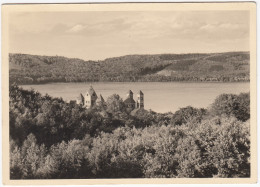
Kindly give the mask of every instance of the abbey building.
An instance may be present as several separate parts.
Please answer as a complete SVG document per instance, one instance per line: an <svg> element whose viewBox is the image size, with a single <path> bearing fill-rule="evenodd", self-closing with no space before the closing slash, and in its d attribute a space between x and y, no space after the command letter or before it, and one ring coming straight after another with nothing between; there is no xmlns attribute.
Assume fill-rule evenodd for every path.
<svg viewBox="0 0 260 187"><path fill-rule="evenodd" d="M89 90L83 95L81 92L76 101L77 104L80 104L87 108L90 108L96 105L101 105L105 106L106 104L105 100L104 99L101 94L98 97L92 86L90 86ZM125 106L128 111L131 111L135 109L144 108L144 95L142 91L141 90L136 94L137 98L135 102L134 97L134 95L132 91L130 90L129 90L126 95L126 99L124 101Z"/></svg>
<svg viewBox="0 0 260 187"><path fill-rule="evenodd" d="M91 85L89 89L85 94L84 96L81 92L76 101L77 104L80 104L87 108L90 108L96 105L101 105L105 106L106 105L105 101L102 96L101 93L99 97L97 95L95 91Z"/></svg>

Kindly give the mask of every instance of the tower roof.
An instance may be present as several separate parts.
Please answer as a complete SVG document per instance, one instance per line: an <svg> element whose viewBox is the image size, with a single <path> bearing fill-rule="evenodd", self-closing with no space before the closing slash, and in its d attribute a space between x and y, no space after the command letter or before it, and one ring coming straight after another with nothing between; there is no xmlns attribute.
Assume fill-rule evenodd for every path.
<svg viewBox="0 0 260 187"><path fill-rule="evenodd" d="M100 95L97 99L97 103L98 102L104 103L105 101L101 94Z"/></svg>
<svg viewBox="0 0 260 187"><path fill-rule="evenodd" d="M96 93L92 86L91 85L88 91L89 94L91 95L95 94L96 96Z"/></svg>
<svg viewBox="0 0 260 187"><path fill-rule="evenodd" d="M85 103L84 102L84 96L80 93L78 97L77 98L78 102L81 104Z"/></svg>
<svg viewBox="0 0 260 187"><path fill-rule="evenodd" d="M100 93L100 99L102 102L106 102L105 101L102 95Z"/></svg>
<svg viewBox="0 0 260 187"><path fill-rule="evenodd" d="M131 94L132 94L134 93L130 90L126 93Z"/></svg>
<svg viewBox="0 0 260 187"><path fill-rule="evenodd" d="M140 95L144 95L142 91L141 90L138 92Z"/></svg>
<svg viewBox="0 0 260 187"><path fill-rule="evenodd" d="M80 100L84 100L84 98L82 94L80 93L78 97L76 98Z"/></svg>

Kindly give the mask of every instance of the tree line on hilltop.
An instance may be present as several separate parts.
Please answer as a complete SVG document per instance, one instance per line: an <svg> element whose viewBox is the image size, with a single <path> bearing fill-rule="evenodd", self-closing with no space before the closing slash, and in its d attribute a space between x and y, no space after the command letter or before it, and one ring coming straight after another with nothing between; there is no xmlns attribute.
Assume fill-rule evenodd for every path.
<svg viewBox="0 0 260 187"><path fill-rule="evenodd" d="M53 98L48 95L43 95L33 90L25 90L15 85L11 85L9 96L10 138L10 179L74 179L97 178L158 178L165 177L169 178L182 177L196 178L217 177L250 177L250 123L250 98L249 93L233 94L223 94L217 97L213 103L207 109L188 106L180 109L174 113L157 113L150 110L140 109L133 113L127 111L121 98L116 94L110 96L107 100L107 106L97 106L87 109L73 102L67 103L60 98Z"/></svg>
<svg viewBox="0 0 260 187"><path fill-rule="evenodd" d="M250 54L247 52L229 52L227 53L195 54L172 54L150 55L130 55L106 59L102 61L86 61L79 59L62 57L60 56L45 56L22 54L9 54L9 79L10 83L27 84L38 84L58 82L130 82L134 82L138 81L147 82L153 81L157 82L170 81L218 81L222 82L245 81L249 81L249 68Z"/></svg>

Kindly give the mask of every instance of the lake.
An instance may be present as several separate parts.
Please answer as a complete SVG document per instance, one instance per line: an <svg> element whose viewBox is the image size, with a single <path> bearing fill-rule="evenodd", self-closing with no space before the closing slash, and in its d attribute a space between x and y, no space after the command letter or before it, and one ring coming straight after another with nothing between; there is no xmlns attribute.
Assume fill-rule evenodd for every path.
<svg viewBox="0 0 260 187"><path fill-rule="evenodd" d="M144 105L147 110L151 109L154 111L163 113L168 111L174 112L182 107L191 106L199 108L200 107L207 108L210 104L214 102L215 98L219 95L223 93L231 93L238 94L242 92L250 92L250 86L249 82L243 83L198 83L176 82L129 82L125 83L111 82L107 83L99 82L95 83L57 83L37 85L21 85L25 89L33 89L38 91L43 94L47 93L51 96L56 97L62 97L65 101L74 100L79 96L79 92L84 94L88 89L91 84L99 97L101 93L106 101L107 97L115 93L120 95L124 99L126 98L126 94L129 89L133 90L134 96L135 101L136 99L136 94L140 89L144 94Z"/></svg>

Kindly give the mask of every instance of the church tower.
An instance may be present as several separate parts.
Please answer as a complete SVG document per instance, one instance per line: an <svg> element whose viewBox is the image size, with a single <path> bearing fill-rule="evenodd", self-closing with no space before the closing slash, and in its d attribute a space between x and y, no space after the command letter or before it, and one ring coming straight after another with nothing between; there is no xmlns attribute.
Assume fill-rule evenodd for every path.
<svg viewBox="0 0 260 187"><path fill-rule="evenodd" d="M127 98L133 99L133 92L130 90L129 90L126 95L127 95Z"/></svg>
<svg viewBox="0 0 260 187"><path fill-rule="evenodd" d="M127 97L124 101L125 107L126 105L126 109L129 113L130 112L135 109L135 103L136 103L133 98L133 93L130 89L127 93Z"/></svg>
<svg viewBox="0 0 260 187"><path fill-rule="evenodd" d="M84 96L80 93L76 101L76 103L80 105L84 105L85 104L85 100Z"/></svg>
<svg viewBox="0 0 260 187"><path fill-rule="evenodd" d="M90 108L94 106L96 104L97 96L96 92L95 91L91 85L89 89L86 93L85 96L85 103L84 103L86 108Z"/></svg>
<svg viewBox="0 0 260 187"><path fill-rule="evenodd" d="M96 105L102 107L106 107L106 103L102 95L100 94L101 95L97 98L96 103Z"/></svg>
<svg viewBox="0 0 260 187"><path fill-rule="evenodd" d="M144 108L144 95L142 91L140 90L137 95L137 108Z"/></svg>

